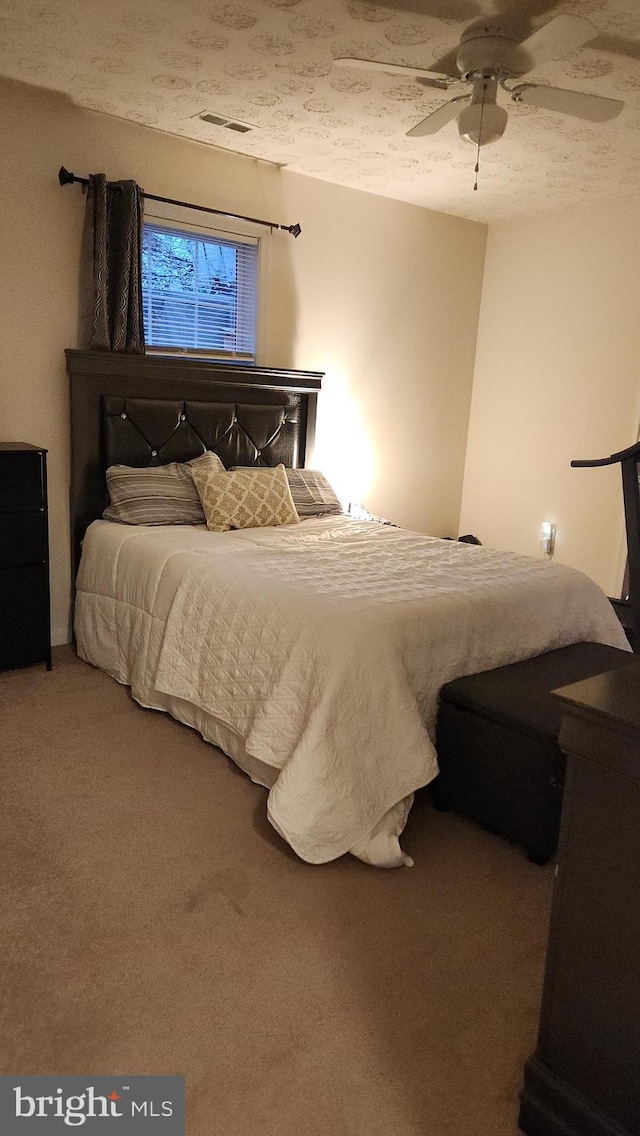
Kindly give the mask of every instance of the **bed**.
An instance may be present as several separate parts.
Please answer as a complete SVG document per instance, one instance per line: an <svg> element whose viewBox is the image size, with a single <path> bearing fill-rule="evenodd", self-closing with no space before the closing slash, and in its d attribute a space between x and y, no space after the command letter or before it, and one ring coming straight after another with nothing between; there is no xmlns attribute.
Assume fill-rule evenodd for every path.
<svg viewBox="0 0 640 1136"><path fill-rule="evenodd" d="M621 626L603 592L582 573L548 562L335 515L310 517L297 524L210 533L204 525L123 525L100 519L105 505L105 468L116 463L139 466L189 460L206 448L219 454L225 466L303 466L310 449L320 374L68 352L72 421L72 524L78 571L74 630L79 655L130 687L134 698L195 728L268 791L267 814L274 827L304 861L323 864L349 852L368 863L390 868L411 862L398 843L415 793L438 773L434 739L439 689L448 681L586 639L627 648Z"/></svg>

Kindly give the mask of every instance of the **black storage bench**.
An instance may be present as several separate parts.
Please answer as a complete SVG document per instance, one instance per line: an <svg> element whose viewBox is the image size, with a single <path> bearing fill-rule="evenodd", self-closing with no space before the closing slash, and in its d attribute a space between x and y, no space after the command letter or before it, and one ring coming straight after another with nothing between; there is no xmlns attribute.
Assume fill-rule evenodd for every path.
<svg viewBox="0 0 640 1136"><path fill-rule="evenodd" d="M561 719L561 704L550 695L552 690L628 663L633 656L622 650L597 643L583 642L483 673L463 677L446 684L441 690L436 743L440 772L431 785L432 799L438 809L453 810L477 821L486 828L524 846L533 862L543 864L552 856L557 846L566 762L557 742Z"/></svg>

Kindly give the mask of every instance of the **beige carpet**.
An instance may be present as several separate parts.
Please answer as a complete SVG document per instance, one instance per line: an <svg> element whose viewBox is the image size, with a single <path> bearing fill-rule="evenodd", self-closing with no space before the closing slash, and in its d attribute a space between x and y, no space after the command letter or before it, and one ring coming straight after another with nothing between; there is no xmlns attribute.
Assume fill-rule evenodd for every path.
<svg viewBox="0 0 640 1136"><path fill-rule="evenodd" d="M425 796L415 804L403 842L417 865L387 873L347 858L318 868L303 864L279 839L265 819L265 793L189 729L132 703L127 691L62 648L55 652L53 673L37 668L0 674L2 807L1 1073L186 1074L188 1136L515 1136L523 1062L534 1048L553 869L531 866L522 852L459 818L434 812Z"/></svg>

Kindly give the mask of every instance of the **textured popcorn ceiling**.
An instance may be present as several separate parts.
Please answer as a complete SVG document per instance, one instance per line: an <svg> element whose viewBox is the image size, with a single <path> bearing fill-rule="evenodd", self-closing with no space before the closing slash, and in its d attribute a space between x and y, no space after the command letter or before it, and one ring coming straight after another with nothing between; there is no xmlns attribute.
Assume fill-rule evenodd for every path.
<svg viewBox="0 0 640 1136"><path fill-rule="evenodd" d="M7 77L65 92L79 105L285 166L291 171L477 220L487 221L633 195L640 184L640 0L512 0L313 0L76 0L0 0L0 73ZM333 58L348 55L425 67L456 46L461 33L471 20L510 9L509 23L519 20L524 34L546 22L559 12L588 16L602 33L594 42L529 77L537 81L625 100L620 118L598 125L511 103L502 92L498 99L510 112L505 138L482 151L479 190L473 193L475 149L459 140L455 121L434 137L406 139L406 131L451 96L447 91L429 90L402 76L332 68ZM205 111L255 124L256 130L242 135L198 120ZM61 139L60 162L73 162Z"/></svg>

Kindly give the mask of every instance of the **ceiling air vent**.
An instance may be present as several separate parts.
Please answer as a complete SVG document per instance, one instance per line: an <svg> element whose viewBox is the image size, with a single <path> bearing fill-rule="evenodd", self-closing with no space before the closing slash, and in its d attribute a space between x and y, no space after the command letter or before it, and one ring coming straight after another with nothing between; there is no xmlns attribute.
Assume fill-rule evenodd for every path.
<svg viewBox="0 0 640 1136"><path fill-rule="evenodd" d="M227 117L209 113L199 115L201 120L214 125L223 127L227 129L241 133L246 133L255 128L250 125L233 120Z"/></svg>

